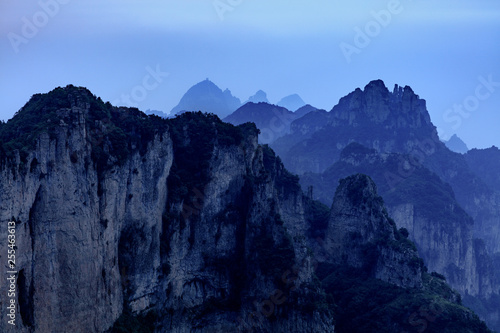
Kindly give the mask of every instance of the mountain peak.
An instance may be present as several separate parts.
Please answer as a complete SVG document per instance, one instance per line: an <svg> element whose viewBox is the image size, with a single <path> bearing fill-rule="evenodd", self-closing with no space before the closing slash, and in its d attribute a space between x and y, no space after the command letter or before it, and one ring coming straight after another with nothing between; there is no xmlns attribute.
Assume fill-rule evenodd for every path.
<svg viewBox="0 0 500 333"><path fill-rule="evenodd" d="M277 104L278 105L286 108L291 111L294 111L300 108L306 104L298 94L292 94L290 95L285 97L280 100Z"/></svg>
<svg viewBox="0 0 500 333"><path fill-rule="evenodd" d="M378 80L373 80L368 83L365 87L364 89L365 91L368 89L382 89L387 90L387 88L385 84L382 79L376 79Z"/></svg>
<svg viewBox="0 0 500 333"><path fill-rule="evenodd" d="M191 87L184 95L181 99L178 105L171 110L171 115L185 111L201 111L215 114L222 118L228 115L241 106L241 102L238 98L234 97L229 89L222 90L214 83L207 78Z"/></svg>
<svg viewBox="0 0 500 333"><path fill-rule="evenodd" d="M388 215L382 198L377 194L377 186L371 178L364 174L356 174L340 180L337 188L331 210L327 233L327 242L334 264L346 264L353 267L359 267L370 272L372 276L387 282L403 287L418 288L422 286L422 267L418 265L412 265L412 261L418 260L418 255L415 247L405 241L398 231L394 222ZM377 253L378 259L371 261L366 259L365 254L368 248L372 254ZM395 264L387 265L390 257ZM402 276L413 277L408 279Z"/></svg>
<svg viewBox="0 0 500 333"><path fill-rule="evenodd" d="M267 100L267 95L264 91L260 90L259 90L252 96L250 96L247 102L251 102L256 103L262 102L269 103L268 98Z"/></svg>
<svg viewBox="0 0 500 333"><path fill-rule="evenodd" d="M453 134L453 135L449 140L444 142L445 144L451 151L462 154L467 153L468 149L469 150L467 146L464 141L459 138L456 134Z"/></svg>

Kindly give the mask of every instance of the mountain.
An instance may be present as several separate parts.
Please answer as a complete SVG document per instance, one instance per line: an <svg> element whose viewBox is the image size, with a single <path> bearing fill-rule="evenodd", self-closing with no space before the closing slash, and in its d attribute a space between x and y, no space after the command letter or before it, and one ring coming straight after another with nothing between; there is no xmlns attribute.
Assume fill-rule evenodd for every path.
<svg viewBox="0 0 500 333"><path fill-rule="evenodd" d="M500 193L500 149L494 146L490 148L484 149L473 149L468 151L465 155L465 160L476 176L482 179L493 190Z"/></svg>
<svg viewBox="0 0 500 333"><path fill-rule="evenodd" d="M260 144L270 144L290 132L290 126L293 121L317 109L309 105L304 106L295 112L292 112L285 108L267 103L261 102L258 103L248 102L223 120L234 125L239 125L247 122L251 122L255 123L260 132L258 139Z"/></svg>
<svg viewBox="0 0 500 333"><path fill-rule="evenodd" d="M186 111L201 111L215 114L222 118L228 115L241 106L241 103L239 99L233 96L229 90L222 91L221 89L208 79L207 79L190 88L181 99L178 105L173 108L170 113L172 115Z"/></svg>
<svg viewBox="0 0 500 333"><path fill-rule="evenodd" d="M85 88L69 86L43 94L36 94L8 123L0 123L0 218L15 231L16 271L13 284L18 292L14 298L0 297L1 316L15 315L18 330L24 332L233 332L240 331L277 332L359 332L376 331L397 332L418 328L433 332L490 332L472 311L463 306L459 297L438 274L428 274L407 232L397 228L387 212L374 183L368 176L357 174L341 180L330 209L302 193L297 177L286 170L281 161L269 147L257 144L258 129L252 123L236 126L222 122L216 115L187 112L170 119L147 115L134 108L116 108L93 95ZM7 228L3 228L0 251L7 254ZM10 324L5 320L0 322L1 331L9 331ZM8 284L1 284L0 293L8 296ZM7 265L0 265L0 274L7 276ZM17 305L12 313L7 307L13 300Z"/></svg>
<svg viewBox="0 0 500 333"><path fill-rule="evenodd" d="M500 196L471 170L463 155L451 152L439 139L436 129L430 120L425 101L415 94L409 86L402 88L396 85L391 94L382 81L378 80L369 83L363 90L359 89L340 99L339 103L329 112L312 112L290 124L290 133L275 141L272 146L282 159L286 167L293 172L300 174L307 172L321 173L338 160L342 149L352 142L356 142L382 153L399 153L407 155L408 159L402 161L401 168L394 176L397 180L405 179L417 165L424 165L452 187L458 202L475 221L474 230L476 237L484 240L488 249L492 254L500 252L500 229L498 225L500 218Z"/></svg>
<svg viewBox="0 0 500 333"><path fill-rule="evenodd" d="M469 150L466 144L455 134L447 141L444 141L444 142L448 149L449 149L454 152L463 154L468 152L467 151Z"/></svg>
<svg viewBox="0 0 500 333"><path fill-rule="evenodd" d="M315 111L318 109L308 104L296 109L296 110L294 113L298 119L299 118L302 117L307 114L313 111Z"/></svg>
<svg viewBox="0 0 500 333"><path fill-rule="evenodd" d="M482 299L474 304L475 309L482 310L482 316L499 330L498 311L500 288L497 282L500 276L496 262L500 263L500 195L490 187L488 172L481 179L467 162L467 156L450 151L439 139L426 108L426 103L407 86L403 88L396 85L391 93L381 80L376 80L369 83L363 90L357 89L343 98L328 112L314 111L290 124L290 133L280 138L271 144L288 169L301 175L302 184L335 188L339 177L327 177L328 169L342 160L342 151L352 143L358 143L380 155L391 154L395 160L391 168L384 164L373 165L367 170L359 170L356 165L344 164L345 170L342 176L357 172L382 173L375 181L379 187L383 181L390 189L382 195L386 201L389 193L394 193L400 184L405 184L422 166L441 181L438 192L450 192L445 188L449 185L454 195L449 207L461 207L471 220L469 230L460 237L461 242L469 242L466 253L470 255L473 247L479 271L469 270L470 278L477 281L476 287L469 286L464 290L465 282L450 270L440 270L471 304L470 296ZM421 192L411 192L407 185L403 187L401 196L407 200L400 208L411 207L404 212L393 210L399 227L418 223L423 227L425 222L413 208L414 203L429 196L424 187ZM422 249L430 249L434 238L446 243L441 237L433 238L429 232L423 232L421 241L414 239ZM428 223L439 224L440 217L427 215ZM420 177L410 186L423 186L425 177ZM423 256L427 263L431 263L431 256ZM317 174L309 182L309 173ZM448 256L449 263L457 258ZM446 211L433 208L433 212ZM404 197L405 192L412 194ZM486 260L479 260L482 255Z"/></svg>
<svg viewBox="0 0 500 333"><path fill-rule="evenodd" d="M249 102L256 103L269 103L268 98L267 100L267 95L264 91L260 90L259 90L252 96L250 96L248 100L245 104Z"/></svg>
<svg viewBox="0 0 500 333"><path fill-rule="evenodd" d="M405 152L425 140L439 140L435 129L426 110L426 103L416 95L410 87L402 88L396 85L393 92L389 92L381 79L369 83L364 90L358 89L344 97L340 99L339 103L328 113L319 113L311 120L316 124L321 124L320 129L315 125L303 124L307 132L300 134L305 137L298 143L289 148L283 143L289 140L296 140L296 130L281 139L273 146L286 165L294 172L301 174L307 171L318 172L323 171L339 158L341 150L351 142L357 142L369 147L388 152ZM297 127L292 123L291 127L294 131ZM313 132L306 129L312 126ZM282 145L289 149L284 150Z"/></svg>
<svg viewBox="0 0 500 333"><path fill-rule="evenodd" d="M293 111L297 110L306 104L298 94L292 94L281 99L276 105L281 106Z"/></svg>
<svg viewBox="0 0 500 333"><path fill-rule="evenodd" d="M261 102L257 103L250 102L247 103L225 118L223 120L234 125L238 125L250 122L255 123L260 132L258 139L260 144L268 144L289 132L289 127L291 122L296 119L296 115L285 108Z"/></svg>

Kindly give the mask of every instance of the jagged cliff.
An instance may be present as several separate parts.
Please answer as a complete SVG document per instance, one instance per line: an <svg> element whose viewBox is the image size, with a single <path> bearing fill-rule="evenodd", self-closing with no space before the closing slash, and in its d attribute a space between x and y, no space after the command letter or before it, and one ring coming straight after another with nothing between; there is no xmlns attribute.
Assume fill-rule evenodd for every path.
<svg viewBox="0 0 500 333"><path fill-rule="evenodd" d="M303 311L299 305L305 292L312 298L316 289L297 288L313 278L303 232L306 228L304 199L296 178L287 172L269 149L257 146L257 130L252 126L240 129L224 124L214 116L188 113L168 123L131 109L117 109L101 102L83 88L68 87L57 89L47 95L36 95L12 120L19 126L21 118L32 125L13 129L18 137L3 144L1 183L2 221L16 220L18 288L18 332L103 332L124 316L142 313L161 332L192 332L234 331L242 327L271 331L286 329L291 331L330 332L334 327L328 311ZM288 290L294 285L293 295L283 293L278 299L294 298L273 315L275 320L266 320L252 302L272 298L278 287ZM302 268L282 281L281 276L300 262ZM0 298L2 313L6 314L5 298ZM10 146L22 143L21 149L10 150ZM7 239L7 228L2 228L3 239ZM4 321L1 330L9 330L9 325ZM8 243L2 242L3 254Z"/></svg>
<svg viewBox="0 0 500 333"><path fill-rule="evenodd" d="M456 295L440 281L438 290L427 274L412 245L391 221L369 177L358 176L348 179L339 187L332 208L328 209L303 194L298 183L298 177L289 173L271 149L257 144L258 130L251 124L234 127L209 114L187 113L170 120L146 115L135 109L115 108L95 97L87 89L68 86L43 95L37 95L6 124L1 124L0 219L5 227L9 221L16 221L16 332L93 332L137 330L164 332L334 332L337 320L341 325L337 332L348 332L348 324L356 316L342 310L338 287L330 283L349 266L368 274L352 285L361 288L378 285L371 293L382 299L378 310L387 314L392 331L415 326L407 318L430 297L442 303L441 320L446 332L453 332L453 324L488 331L470 311L462 307ZM395 301L384 296L390 289L393 297L412 295L412 302L399 304L396 313L383 305ZM6 227L0 230L0 260L6 261L8 232ZM2 317L6 319L8 298L1 296L0 303ZM1 331L13 330L6 320L0 323ZM366 327L378 327L372 320L359 320ZM7 295L7 286L1 284L0 295ZM1 264L0 274L6 275L7 267ZM339 236L351 231L351 240Z"/></svg>
<svg viewBox="0 0 500 333"><path fill-rule="evenodd" d="M330 185L351 174L360 172L370 175L377 184L389 212L399 227L405 228L409 233L410 239L414 241L420 254L431 271L439 272L444 275L449 283L465 297L471 296L481 298L487 304L492 297L496 299L500 283L494 259L488 252L483 241L474 237L474 221L461 207L455 197L453 190L436 175L423 166L414 167L405 178L394 177L399 174L402 162L408 160L408 156L395 153L389 154L381 154L356 143L352 143L342 151L340 159L322 174L306 173L300 181L304 188L313 186L314 197L329 205L335 191ZM496 323L495 314L499 312L493 307L489 310L480 313L485 318L491 317L491 323ZM475 302L474 307L482 310L486 307Z"/></svg>
<svg viewBox="0 0 500 333"><path fill-rule="evenodd" d="M368 176L359 174L341 180L334 197L329 223L326 232L326 250L329 254L327 262L355 267L363 267L369 270L374 277L401 287L410 288L422 288L422 272L423 266L420 262L415 247L410 242L406 242L404 236L398 231L394 222L389 216L383 204L382 198L378 195L375 184ZM393 265L396 261L399 265Z"/></svg>
<svg viewBox="0 0 500 333"><path fill-rule="evenodd" d="M494 148L487 152L473 152L464 155L452 152L440 141L426 109L426 103L408 87L402 88L396 85L391 93L381 80L369 82L363 90L359 89L340 99L339 103L329 112L313 112L293 122L290 127L291 133L278 139L272 146L290 170L301 174L302 184L325 188L328 194L322 202L330 202L337 180L355 172L365 172L376 179L377 186L385 187L382 193L398 226L408 228L427 264L434 270L446 275L448 281L464 295L482 298L483 306L477 302L473 305L486 318L492 318L489 322L500 330L498 306L500 297L500 272L498 268L500 229L500 196L495 187L497 177L495 172L484 171L485 167L478 167L478 160L484 159L490 171L500 162ZM382 162L370 161L343 160L342 153L351 143L358 143L381 155ZM422 203L435 199L428 194L431 190L438 194L434 207L432 203ZM337 162L337 177L328 169ZM416 177L424 168L429 172ZM423 187L427 183L431 184L429 188Z"/></svg>

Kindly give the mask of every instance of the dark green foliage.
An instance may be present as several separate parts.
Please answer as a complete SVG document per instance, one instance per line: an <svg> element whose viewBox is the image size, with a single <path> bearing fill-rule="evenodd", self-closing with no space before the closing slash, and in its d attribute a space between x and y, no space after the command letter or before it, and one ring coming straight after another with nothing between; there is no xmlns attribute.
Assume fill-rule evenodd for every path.
<svg viewBox="0 0 500 333"><path fill-rule="evenodd" d="M488 299L484 299L467 295L464 296L463 301L464 305L470 308L474 308L477 314L482 317L487 317L491 313L497 312L500 308L500 296L497 294L492 294ZM500 325L497 320L496 326L489 326L497 332L500 332Z"/></svg>
<svg viewBox="0 0 500 333"><path fill-rule="evenodd" d="M490 332L486 327L486 325L467 309L452 301L450 295L455 293L440 279L433 279L429 274L424 274L424 289L404 289L370 277L366 270L343 266L336 266L325 264L320 264L316 272L327 294L326 300L335 303L330 306L335 308L334 314L336 323L336 332L343 333L390 332L399 333L404 331L411 332L465 332Z"/></svg>
<svg viewBox="0 0 500 333"><path fill-rule="evenodd" d="M25 159L30 151L34 148L35 142L41 132L48 132L52 138L55 134L55 129L59 124L59 119L57 112L59 109L70 108L71 104L67 97L63 88L57 88L48 94L39 94L33 95L29 102L14 115L14 117L0 127L0 146L2 146L2 157L12 158L14 150L19 150L22 159Z"/></svg>
<svg viewBox="0 0 500 333"><path fill-rule="evenodd" d="M14 117L0 127L0 158L3 163L7 159L12 159L16 150L20 152L21 162L23 163L28 155L35 147L36 142L42 132L48 133L51 139L55 139L58 134L65 130L71 131L79 126L81 113L88 107L85 117L86 129L92 148L91 156L100 174L114 164L122 164L136 148L144 155L148 144L156 134L166 131L168 126L166 121L156 116L148 116L134 108L116 108L93 95L86 89L70 85L64 88L57 88L46 94L35 94L30 100ZM78 163L77 155L73 154L70 159L74 163ZM77 113L75 107L81 108ZM30 169L34 170L35 166L31 165Z"/></svg>
<svg viewBox="0 0 500 333"><path fill-rule="evenodd" d="M193 201L192 192L196 189L201 192L208 181L209 164L216 142L219 146L226 147L242 144L243 136L243 132L251 131L251 126L246 124L239 127L224 123L215 114L208 114L200 112L187 112L167 121L171 130L171 137L174 143L174 161L168 181L170 190L169 201L174 202L178 202L182 200Z"/></svg>
<svg viewBox="0 0 500 333"><path fill-rule="evenodd" d="M263 163L266 170L268 174L272 174L276 173L276 184L279 190L286 194L296 193L300 191L299 178L298 176L289 172L284 166L280 158L275 153L268 145L262 145L263 157Z"/></svg>

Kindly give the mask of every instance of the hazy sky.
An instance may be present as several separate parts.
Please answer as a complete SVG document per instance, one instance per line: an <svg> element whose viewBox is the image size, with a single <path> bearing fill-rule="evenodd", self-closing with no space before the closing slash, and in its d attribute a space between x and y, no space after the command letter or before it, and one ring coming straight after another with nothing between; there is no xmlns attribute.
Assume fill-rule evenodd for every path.
<svg viewBox="0 0 500 333"><path fill-rule="evenodd" d="M0 119L7 120L26 103L32 94L49 91L56 87L71 84L87 87L95 94L113 103L138 106L141 110L152 109L168 112L191 86L208 77L222 89L228 88L243 101L260 89L267 92L269 100L275 103L287 94L298 93L307 103L329 110L346 94L374 79L382 79L391 91L395 83L409 86L426 101L432 120L445 138L457 133L470 147L500 146L500 0L409 0L367 1L303 0L84 0L46 0L34 1L0 0Z"/></svg>

